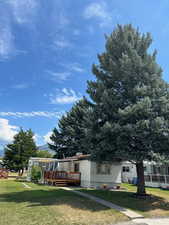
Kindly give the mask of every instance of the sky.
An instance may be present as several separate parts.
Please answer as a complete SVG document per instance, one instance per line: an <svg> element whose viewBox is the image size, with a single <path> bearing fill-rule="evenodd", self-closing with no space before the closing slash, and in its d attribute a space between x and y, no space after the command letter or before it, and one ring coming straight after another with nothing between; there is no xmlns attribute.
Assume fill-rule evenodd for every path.
<svg viewBox="0 0 169 225"><path fill-rule="evenodd" d="M153 43L151 49L157 49L158 52L157 59L163 70L163 78L168 82L169 34L169 22L168 17L169 5L169 1L165 0L160 1L154 0L130 0L126 1L120 0L48 0L5 0L0 2L0 106L0 148L13 140L13 136L19 131L20 127L24 129L32 129L34 133L37 145L42 145L49 141L49 137L53 128L57 126L59 118L72 107L75 102L85 95L87 86L86 81L94 79L91 69L93 63L98 63L97 54L104 52L105 38L105 34L109 35L118 24L126 24L130 23L142 32L151 32L153 39Z"/></svg>

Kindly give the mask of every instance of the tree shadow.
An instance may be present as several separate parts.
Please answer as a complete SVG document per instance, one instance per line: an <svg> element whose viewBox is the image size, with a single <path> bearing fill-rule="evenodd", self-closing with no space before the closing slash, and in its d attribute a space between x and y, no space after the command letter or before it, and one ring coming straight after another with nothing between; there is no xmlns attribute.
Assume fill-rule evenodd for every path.
<svg viewBox="0 0 169 225"><path fill-rule="evenodd" d="M84 191L86 193L102 198L115 204L119 205L123 207L128 208L135 211L139 211L144 213L148 212L152 210L163 210L168 212L169 215L169 201L168 201L163 197L152 195L144 199L137 198L135 197L133 192L122 191L118 191L98 190L87 190L83 189L80 191Z"/></svg>
<svg viewBox="0 0 169 225"><path fill-rule="evenodd" d="M48 190L39 189L33 190L32 189L28 190L15 192L9 193L0 194L0 200L1 202L20 203L27 203L27 207L47 206L54 205L68 205L72 207L73 208L77 208L82 210L97 211L106 210L107 208L103 206L98 204L93 201L77 195L71 192L60 189Z"/></svg>

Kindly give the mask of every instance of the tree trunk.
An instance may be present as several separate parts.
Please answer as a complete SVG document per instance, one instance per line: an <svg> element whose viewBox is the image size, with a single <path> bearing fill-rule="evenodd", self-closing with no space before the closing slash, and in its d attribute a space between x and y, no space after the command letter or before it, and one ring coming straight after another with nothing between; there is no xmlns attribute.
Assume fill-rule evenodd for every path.
<svg viewBox="0 0 169 225"><path fill-rule="evenodd" d="M22 169L19 170L18 175L18 176L22 176L24 171L23 167Z"/></svg>
<svg viewBox="0 0 169 225"><path fill-rule="evenodd" d="M146 193L145 186L144 171L143 161L139 162L136 163L137 177L137 194L140 195L145 195Z"/></svg>
<svg viewBox="0 0 169 225"><path fill-rule="evenodd" d="M20 176L21 171L19 169L18 174L19 178Z"/></svg>
<svg viewBox="0 0 169 225"><path fill-rule="evenodd" d="M21 170L21 174L20 175L22 176L24 171L23 167Z"/></svg>

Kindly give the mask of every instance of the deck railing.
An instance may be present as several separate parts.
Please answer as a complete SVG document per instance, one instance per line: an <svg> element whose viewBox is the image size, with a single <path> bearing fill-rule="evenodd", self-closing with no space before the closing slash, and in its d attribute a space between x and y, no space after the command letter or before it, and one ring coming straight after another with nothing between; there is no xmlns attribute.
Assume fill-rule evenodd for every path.
<svg viewBox="0 0 169 225"><path fill-rule="evenodd" d="M145 178L145 182L158 183L160 183L169 184L169 175L161 175L149 174L144 176Z"/></svg>
<svg viewBox="0 0 169 225"><path fill-rule="evenodd" d="M44 182L48 182L46 183L52 182L52 183L56 181L63 180L67 182L67 183L71 182L70 183L76 182L74 183L80 183L81 174L78 172L74 172L58 171L44 171Z"/></svg>

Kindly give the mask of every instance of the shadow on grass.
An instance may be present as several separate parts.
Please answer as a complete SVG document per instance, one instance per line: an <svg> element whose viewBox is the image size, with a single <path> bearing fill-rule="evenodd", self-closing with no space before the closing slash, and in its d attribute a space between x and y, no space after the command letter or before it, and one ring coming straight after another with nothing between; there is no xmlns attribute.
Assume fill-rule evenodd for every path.
<svg viewBox="0 0 169 225"><path fill-rule="evenodd" d="M51 188L46 186L41 185L37 185L35 189L31 189L22 191L5 193L0 194L0 202L23 203L27 203L27 207L45 206L56 205L63 205L67 204L73 208L76 208L84 210L97 211L105 210L107 208L93 201L77 195L71 192L60 189ZM106 200L123 207L138 211L143 213L147 213L152 210L162 210L169 213L169 203L164 197L156 196L152 196L151 198L143 199L138 199L133 196L133 192L119 191L96 190L92 190L80 189L80 191L99 197Z"/></svg>
<svg viewBox="0 0 169 225"><path fill-rule="evenodd" d="M107 208L83 197L81 197L77 195L70 192L59 189L52 190L44 190L39 188L38 190L28 190L17 192L8 193L0 194L0 201L2 202L17 203L28 203L27 207L48 206L53 205L68 205L74 208L83 209L81 210L99 211L107 209Z"/></svg>
<svg viewBox="0 0 169 225"><path fill-rule="evenodd" d="M95 196L111 202L120 206L128 208L132 210L136 210L141 212L146 213L152 210L161 210L168 211L168 215L169 213L169 202L164 198L159 196L151 195L151 197L146 199L139 199L135 197L134 198L133 192L120 191L116 191L98 190L91 190L81 189L81 191Z"/></svg>

